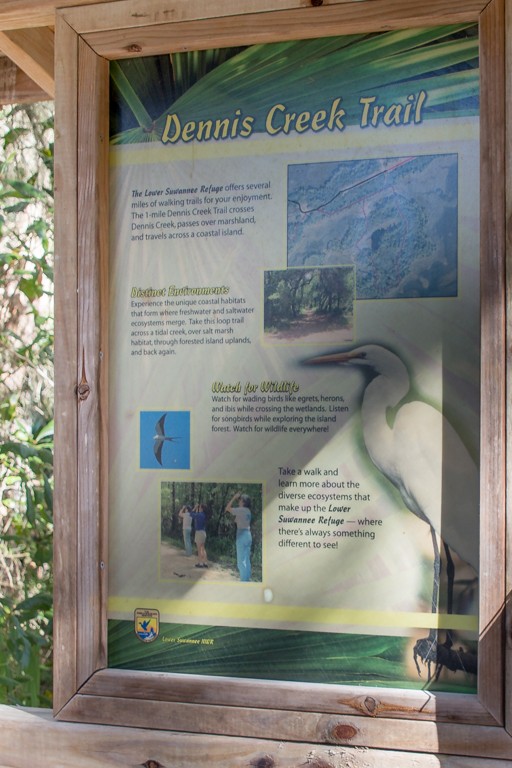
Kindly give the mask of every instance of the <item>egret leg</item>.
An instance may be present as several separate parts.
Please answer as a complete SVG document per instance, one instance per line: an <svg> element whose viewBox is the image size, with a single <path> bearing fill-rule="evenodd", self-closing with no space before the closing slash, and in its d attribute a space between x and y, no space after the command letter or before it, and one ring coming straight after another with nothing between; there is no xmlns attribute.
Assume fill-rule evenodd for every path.
<svg viewBox="0 0 512 768"><path fill-rule="evenodd" d="M434 676L438 676L437 665L437 655L438 633L437 627L431 628L427 637L417 641L414 647L413 655L418 675L422 676L418 662L418 658L427 665L428 675L428 681L432 680L431 667L432 663L436 665L436 672ZM437 535L432 525L430 528L434 554L433 582L431 608L433 615L438 610L441 561Z"/></svg>
<svg viewBox="0 0 512 768"><path fill-rule="evenodd" d="M455 571L455 567L449 546L444 542L444 548L446 556L447 587L447 614L453 614L454 591ZM453 641L451 630L447 630L446 635L446 639L444 644L448 649L452 647Z"/></svg>
<svg viewBox="0 0 512 768"><path fill-rule="evenodd" d="M444 548L446 556L447 586L447 613L449 614L453 613L454 584L455 576L455 567L449 546L444 542Z"/></svg>
<svg viewBox="0 0 512 768"><path fill-rule="evenodd" d="M434 566L433 585L431 609L432 613L436 613L438 609L439 599L439 591L441 567L441 561L439 548L437 539L437 535L433 527L431 525L430 531L433 545L434 555Z"/></svg>
<svg viewBox="0 0 512 768"><path fill-rule="evenodd" d="M447 630L445 640L441 645L438 640L438 629L431 629L427 638L418 641L414 648L414 658L418 674L421 674L418 662L418 658L428 667L428 682L437 681L443 668L453 671L459 670L476 673L476 655L464 652L462 648L452 651L453 641L452 632ZM438 608L440 583L441 563L440 553L436 535L431 527L431 533L434 552L434 579L432 597L432 613L436 612ZM447 584L447 614L453 613L454 595L455 567L450 549L447 544L443 542L446 558ZM432 665L436 666L432 675Z"/></svg>

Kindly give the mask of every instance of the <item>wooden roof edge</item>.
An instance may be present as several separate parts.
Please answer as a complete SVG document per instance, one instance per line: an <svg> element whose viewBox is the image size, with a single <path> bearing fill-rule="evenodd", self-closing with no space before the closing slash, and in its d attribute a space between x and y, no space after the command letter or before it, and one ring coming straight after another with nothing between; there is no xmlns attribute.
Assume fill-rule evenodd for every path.
<svg viewBox="0 0 512 768"><path fill-rule="evenodd" d="M48 27L34 28L4 31L0 31L0 50L24 72L52 99L55 94L54 67L54 31Z"/></svg>
<svg viewBox="0 0 512 768"><path fill-rule="evenodd" d="M55 22L55 13L58 8L65 7L89 5L108 0L3 0L0 4L0 31L17 30L34 28L53 27Z"/></svg>

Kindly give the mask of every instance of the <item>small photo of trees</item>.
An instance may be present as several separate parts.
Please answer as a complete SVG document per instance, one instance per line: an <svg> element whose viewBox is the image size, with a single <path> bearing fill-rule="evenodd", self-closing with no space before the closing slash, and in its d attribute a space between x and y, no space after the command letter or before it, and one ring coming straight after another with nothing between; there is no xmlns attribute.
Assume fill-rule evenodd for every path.
<svg viewBox="0 0 512 768"><path fill-rule="evenodd" d="M355 269L353 265L333 267L295 268L280 270L264 271L264 327L265 341L274 344L287 344L311 342L316 343L345 343L354 339Z"/></svg>

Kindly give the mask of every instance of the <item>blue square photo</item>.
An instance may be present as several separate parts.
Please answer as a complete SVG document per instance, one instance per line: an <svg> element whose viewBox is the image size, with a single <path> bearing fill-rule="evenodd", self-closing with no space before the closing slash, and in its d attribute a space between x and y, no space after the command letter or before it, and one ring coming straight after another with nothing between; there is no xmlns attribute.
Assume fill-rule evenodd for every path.
<svg viewBox="0 0 512 768"><path fill-rule="evenodd" d="M190 469L190 411L140 411L140 468L145 469Z"/></svg>

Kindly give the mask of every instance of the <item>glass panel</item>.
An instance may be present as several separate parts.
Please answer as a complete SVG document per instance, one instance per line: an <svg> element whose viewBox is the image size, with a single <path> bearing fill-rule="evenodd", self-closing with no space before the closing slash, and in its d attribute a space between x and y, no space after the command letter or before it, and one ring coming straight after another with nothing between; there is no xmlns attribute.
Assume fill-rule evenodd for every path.
<svg viewBox="0 0 512 768"><path fill-rule="evenodd" d="M478 37L476 26L449 26L175 54L112 63L110 342L110 529L109 666L123 668L230 676L476 692L480 358Z"/></svg>

